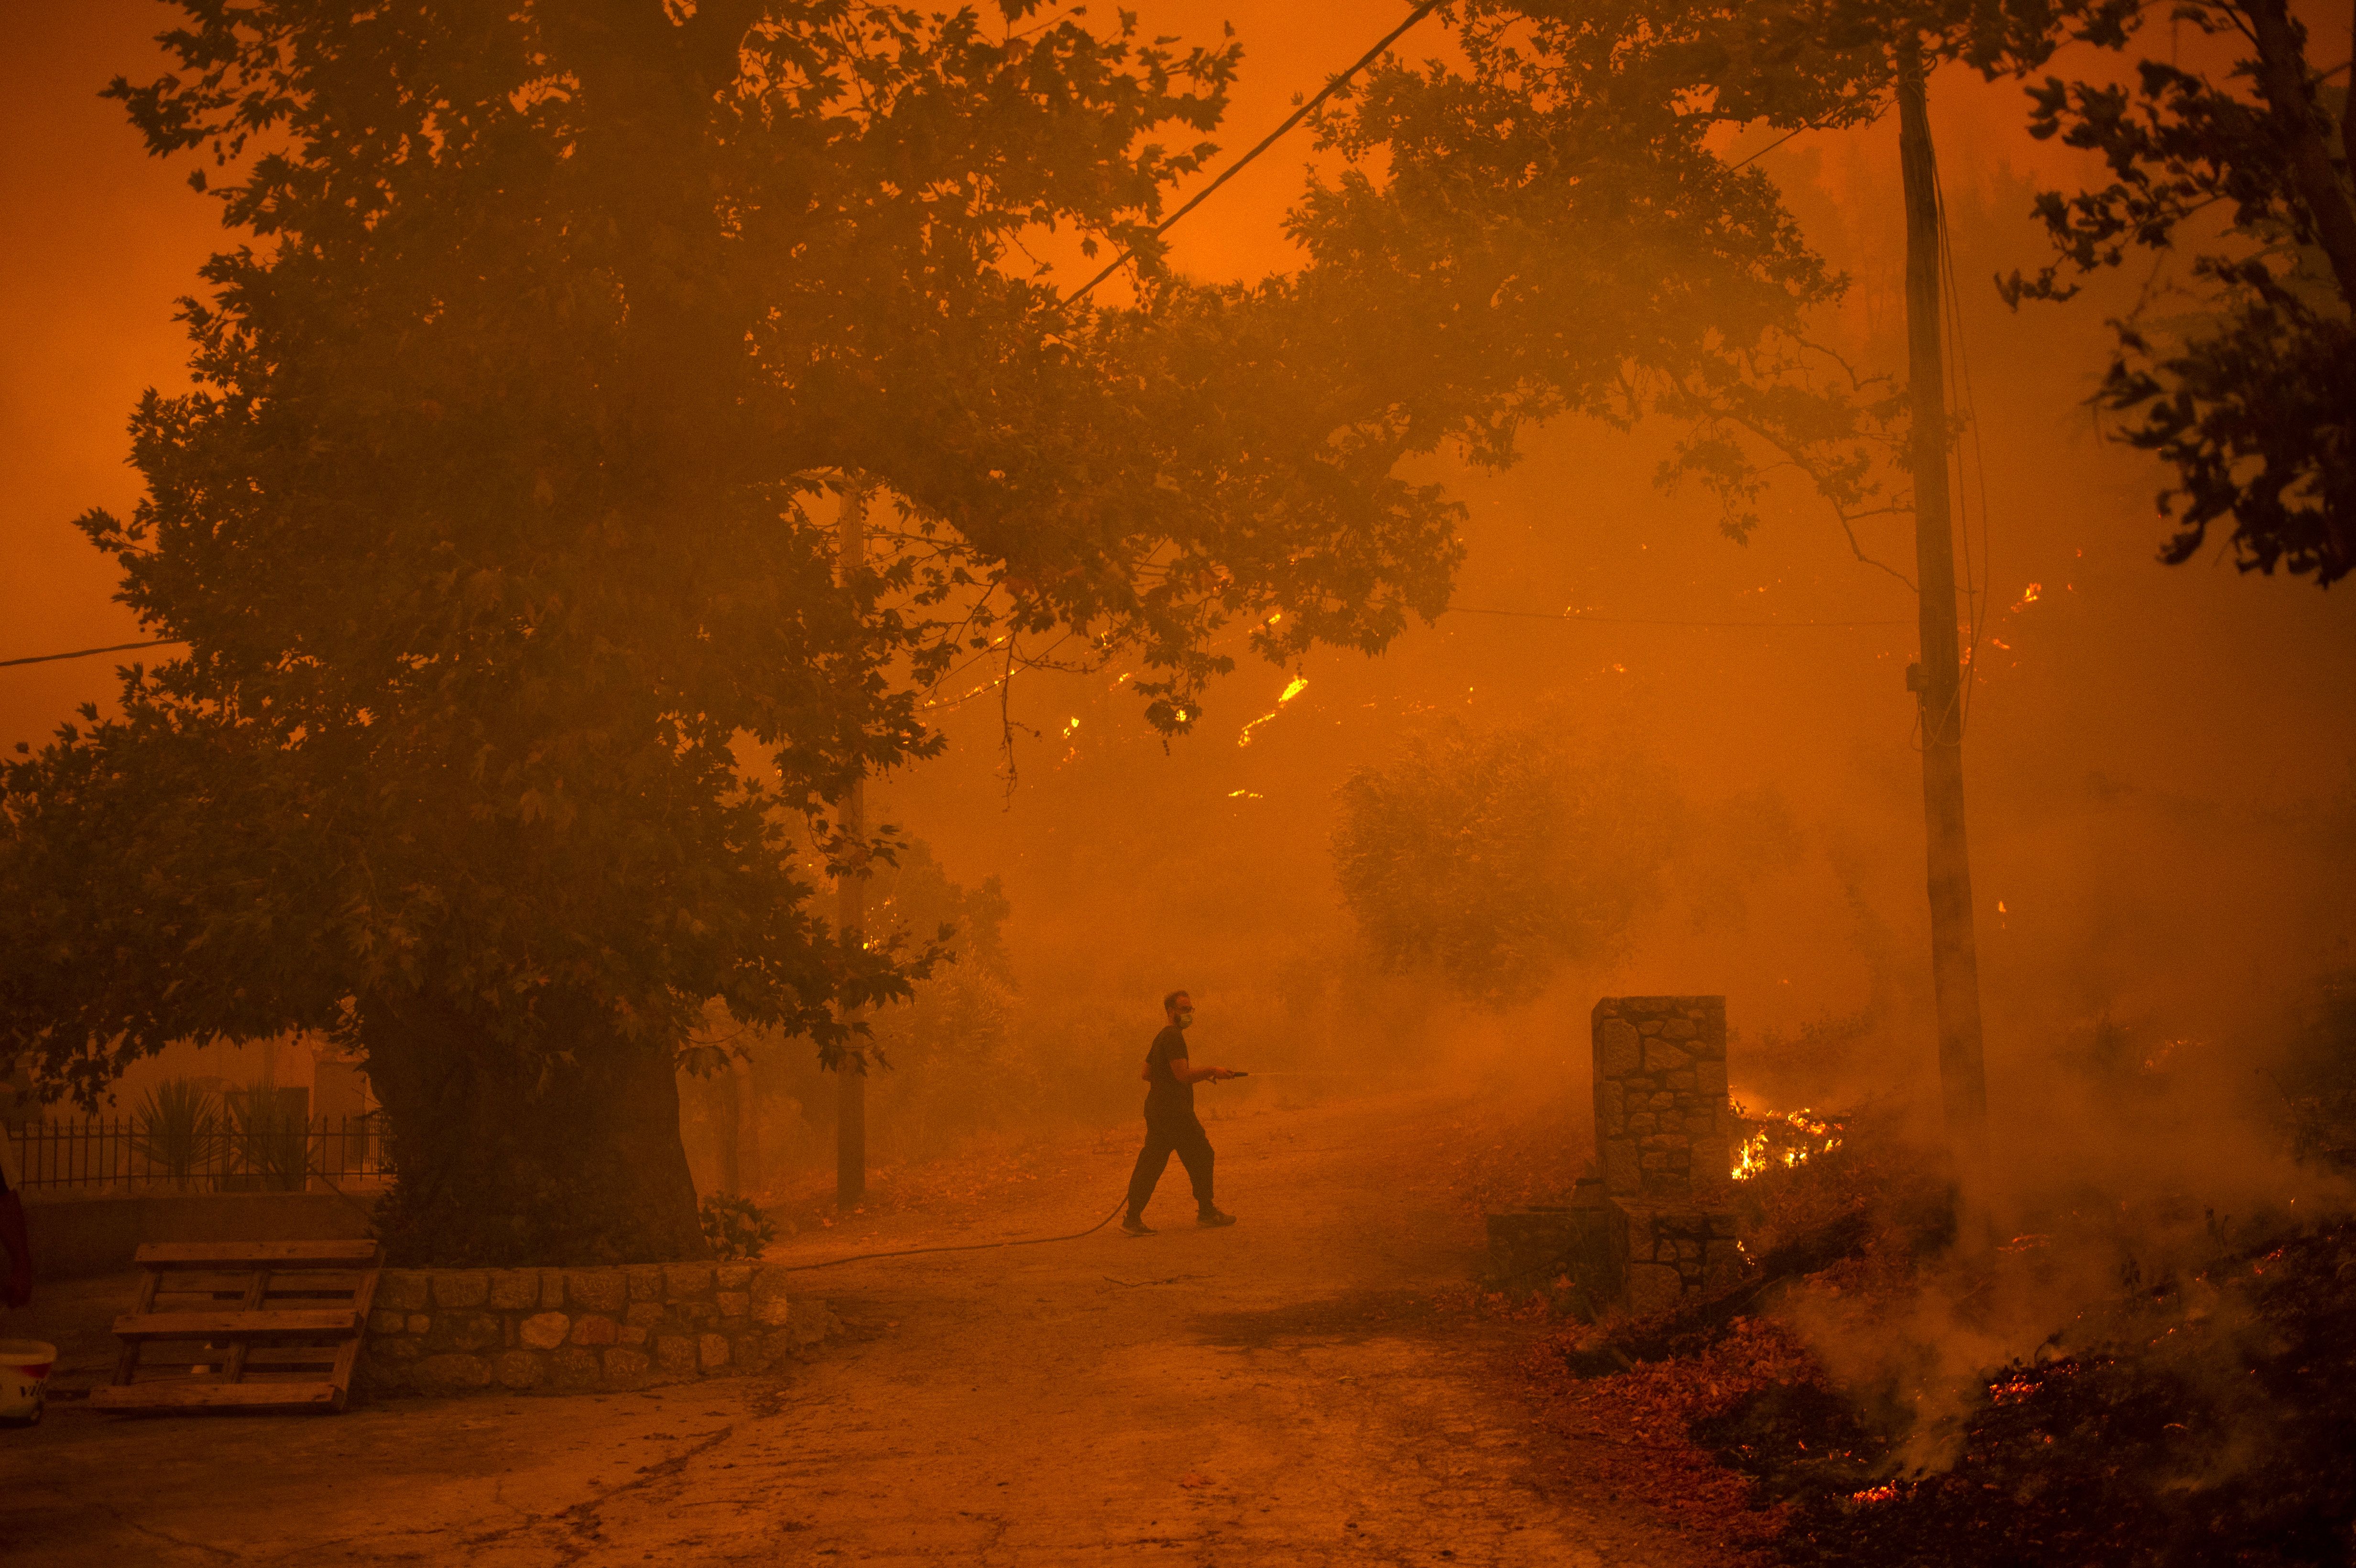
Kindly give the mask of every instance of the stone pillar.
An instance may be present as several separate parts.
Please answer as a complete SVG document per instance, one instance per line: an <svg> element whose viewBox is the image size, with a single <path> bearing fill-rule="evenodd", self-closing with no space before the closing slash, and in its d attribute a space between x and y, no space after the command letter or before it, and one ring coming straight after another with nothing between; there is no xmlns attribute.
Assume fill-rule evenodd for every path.
<svg viewBox="0 0 2356 1568"><path fill-rule="evenodd" d="M1606 1191L1611 1198L1656 1203L1710 1202L1720 1197L1730 1179L1732 1120L1728 1102L1724 999L1721 996L1601 997L1592 1011L1596 1136Z"/></svg>

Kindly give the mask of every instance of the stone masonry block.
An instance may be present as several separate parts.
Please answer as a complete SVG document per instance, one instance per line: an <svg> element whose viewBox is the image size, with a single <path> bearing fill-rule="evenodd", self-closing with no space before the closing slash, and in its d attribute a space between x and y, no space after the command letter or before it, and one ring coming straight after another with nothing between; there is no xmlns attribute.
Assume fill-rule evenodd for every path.
<svg viewBox="0 0 2356 1568"><path fill-rule="evenodd" d="M672 1302L708 1297L713 1293L715 1285L715 1269L710 1264L669 1264L663 1268L666 1300Z"/></svg>
<svg viewBox="0 0 2356 1568"><path fill-rule="evenodd" d="M483 1358L471 1354L453 1353L425 1357L410 1369L409 1382L422 1394L446 1396L477 1392L489 1385L490 1369Z"/></svg>
<svg viewBox="0 0 2356 1568"><path fill-rule="evenodd" d="M602 1381L602 1369L597 1350L568 1344L550 1353L549 1367L552 1382L562 1391L584 1391L597 1388Z"/></svg>
<svg viewBox="0 0 2356 1568"><path fill-rule="evenodd" d="M627 1281L628 1299L632 1302L660 1302L663 1298L663 1271L659 1265L631 1265L622 1270Z"/></svg>
<svg viewBox="0 0 2356 1568"><path fill-rule="evenodd" d="M562 1271L554 1269L540 1270L541 1288L539 1306L543 1309L553 1310L564 1307L564 1276Z"/></svg>
<svg viewBox="0 0 2356 1568"><path fill-rule="evenodd" d="M726 1336L708 1332L699 1337L697 1342L698 1361L701 1369L708 1372L728 1365L732 1348Z"/></svg>
<svg viewBox="0 0 2356 1568"><path fill-rule="evenodd" d="M379 1309L371 1312L369 1325L369 1332L381 1335L396 1335L403 1332L406 1321L405 1315L401 1312Z"/></svg>
<svg viewBox="0 0 2356 1568"><path fill-rule="evenodd" d="M665 1374L675 1377L691 1378L696 1375L698 1368L698 1347L695 1339L689 1336L659 1336L655 1341L655 1357L657 1364Z"/></svg>
<svg viewBox="0 0 2356 1568"><path fill-rule="evenodd" d="M433 1326L433 1318L429 1314L420 1312L409 1314L406 1318L406 1330L410 1335L423 1336L430 1332Z"/></svg>
<svg viewBox="0 0 2356 1568"><path fill-rule="evenodd" d="M715 1286L720 1292L748 1291L758 1266L748 1263L718 1265L715 1270Z"/></svg>
<svg viewBox="0 0 2356 1568"><path fill-rule="evenodd" d="M609 1346L618 1342L618 1325L613 1317L599 1315L584 1315L574 1319L570 1342L578 1346Z"/></svg>
<svg viewBox="0 0 2356 1568"><path fill-rule="evenodd" d="M384 1309L406 1313L423 1310L430 1305L430 1275L419 1271L399 1270L385 1270L380 1273L374 1305Z"/></svg>
<svg viewBox="0 0 2356 1568"><path fill-rule="evenodd" d="M449 1311L434 1314L433 1333L428 1337L434 1349L470 1352L477 1352L498 1347L503 1341L502 1322L497 1315L480 1311Z"/></svg>
<svg viewBox="0 0 2356 1568"><path fill-rule="evenodd" d="M569 1271L566 1279L567 1302L574 1309L605 1314L617 1314L623 1310L628 1299L628 1282L626 1276L614 1269Z"/></svg>
<svg viewBox="0 0 2356 1568"><path fill-rule="evenodd" d="M1690 1069L1693 1060L1686 1051L1657 1040L1647 1040L1644 1047L1644 1062L1646 1072L1658 1074L1681 1072Z"/></svg>
<svg viewBox="0 0 2356 1568"><path fill-rule="evenodd" d="M738 1290L723 1290L717 1293L715 1299L718 1313L723 1318L745 1317L750 1312L751 1297L748 1292Z"/></svg>
<svg viewBox="0 0 2356 1568"><path fill-rule="evenodd" d="M627 1390L644 1387L652 1378L653 1365L648 1357L641 1351L634 1349L617 1347L605 1350L603 1360L604 1383L609 1389Z"/></svg>
<svg viewBox="0 0 2356 1568"><path fill-rule="evenodd" d="M432 1276L434 1307L447 1308L478 1308L486 1303L488 1292L487 1275L482 1271L466 1270L438 1273Z"/></svg>
<svg viewBox="0 0 2356 1568"><path fill-rule="evenodd" d="M515 1349L504 1352L491 1364L492 1378L503 1388L516 1392L528 1392L539 1386L546 1377L546 1370L541 1358L527 1350Z"/></svg>
<svg viewBox="0 0 2356 1568"><path fill-rule="evenodd" d="M530 1270L495 1270L488 1274L487 1307L499 1311L531 1310L539 1305L541 1284L538 1272Z"/></svg>
<svg viewBox="0 0 2356 1568"><path fill-rule="evenodd" d="M571 1321L567 1315L560 1312L542 1312L525 1318L519 1327L519 1339L521 1345L535 1351L552 1349L564 1342L571 1333Z"/></svg>
<svg viewBox="0 0 2356 1568"><path fill-rule="evenodd" d="M1729 1093L1726 1063L1720 1060L1697 1061L1694 1072L1694 1087L1696 1093L1722 1100Z"/></svg>
<svg viewBox="0 0 2356 1568"><path fill-rule="evenodd" d="M650 1328L660 1323L665 1316L665 1308L658 1302L632 1301L626 1308L624 1320L626 1324L643 1328Z"/></svg>
<svg viewBox="0 0 2356 1568"><path fill-rule="evenodd" d="M1597 1076L1601 1078L1623 1076L1639 1071L1642 1065L1641 1040L1635 1029L1622 1019L1611 1018L1598 1021L1594 1030L1594 1048Z"/></svg>

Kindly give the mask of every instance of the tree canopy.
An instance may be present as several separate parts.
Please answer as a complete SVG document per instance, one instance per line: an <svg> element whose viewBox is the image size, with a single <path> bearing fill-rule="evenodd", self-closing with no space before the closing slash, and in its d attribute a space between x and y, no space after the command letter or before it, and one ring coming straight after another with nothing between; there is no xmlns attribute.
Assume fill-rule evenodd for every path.
<svg viewBox="0 0 2356 1568"><path fill-rule="evenodd" d="M2112 321L2117 347L2094 401L2126 419L2123 438L2176 470L2158 507L2178 527L2161 559L2179 564L2200 552L2212 526L2226 526L2241 569L2309 577L2325 587L2356 568L2356 195L2348 147L2356 108L2344 81L2334 88L2308 59L2307 29L2281 0L2191 1L2169 12L2201 35L2248 49L2218 81L2203 70L2148 59L2137 61L2132 87L2050 77L2032 91L2031 134L2100 154L2112 180L2097 189L2041 192L2036 208L2059 258L2030 279L2015 272L2000 285L2010 301L2066 299L2079 289L2072 279L2118 266L2138 251L2153 258L2154 276L2133 308ZM2078 25L2082 37L2124 50L2136 27ZM2189 245L2189 266L2163 278L2158 265Z"/></svg>
<svg viewBox="0 0 2356 1568"><path fill-rule="evenodd" d="M1846 75L1697 109L1689 90L1732 58L1818 45L1723 6L1536 19L1528 48L1492 6L1465 12L1472 76L1388 67L1325 135L1392 170L1312 189L1295 222L1311 261L1299 275L1220 288L1171 275L1151 235L1162 188L1195 170L1223 107L1233 48L1184 49L1011 0L988 16L852 4L422 5L356 13L276 1L185 0L172 76L113 88L157 154L203 153L239 244L207 265L208 297L185 302L197 390L142 400L133 434L148 496L128 519L93 511L82 526L123 566L124 601L189 654L124 676L120 718L91 709L5 774L0 1053L31 1057L43 1089L94 1098L127 1061L172 1041L318 1029L359 1047L392 1121L402 1179L384 1222L405 1255L504 1263L691 1254L701 1245L676 1128L673 1056L708 1008L841 1050L840 1008L903 997L926 956L845 945L813 913L788 841L858 774L933 752L918 695L956 660L1055 643L1140 659L1146 719L1173 733L1194 722L1228 626L1279 661L1320 642L1371 649L1443 606L1458 555L1455 503L1398 464L1445 444L1503 464L1527 423L1570 409L1623 421L1662 407L1698 421L1687 464L1721 485L1739 534L1749 478L1719 432L1764 435L1855 490L1853 387L1804 341L1804 315L1836 288L1757 171L1728 166L1701 140L1724 117L1861 113ZM1059 298L1027 249L1066 233L1138 253L1139 306L1104 312ZM825 493L849 486L891 498L882 550L840 586Z"/></svg>

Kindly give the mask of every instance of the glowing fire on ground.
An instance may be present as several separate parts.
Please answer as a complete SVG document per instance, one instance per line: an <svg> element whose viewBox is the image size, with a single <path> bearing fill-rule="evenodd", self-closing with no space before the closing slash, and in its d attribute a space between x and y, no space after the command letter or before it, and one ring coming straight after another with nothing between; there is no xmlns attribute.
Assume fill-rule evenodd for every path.
<svg viewBox="0 0 2356 1568"><path fill-rule="evenodd" d="M1894 1483L1885 1483L1851 1494L1850 1502L1861 1505L1877 1503L1894 1499L1898 1495L1898 1488Z"/></svg>
<svg viewBox="0 0 2356 1568"><path fill-rule="evenodd" d="M1738 1117L1755 1125L1735 1152L1731 1176L1736 1180L1749 1179L1772 1168L1798 1167L1814 1156L1831 1152L1841 1146L1844 1125L1804 1107L1789 1113L1751 1113L1738 1103L1735 1107Z"/></svg>

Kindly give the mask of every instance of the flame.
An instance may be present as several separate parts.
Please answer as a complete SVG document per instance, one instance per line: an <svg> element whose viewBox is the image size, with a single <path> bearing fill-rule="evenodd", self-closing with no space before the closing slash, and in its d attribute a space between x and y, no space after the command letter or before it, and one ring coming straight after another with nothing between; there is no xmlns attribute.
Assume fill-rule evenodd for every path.
<svg viewBox="0 0 2356 1568"><path fill-rule="evenodd" d="M2028 584L2021 597L2012 607L2013 612L2017 612L2039 601L2041 594L2041 584L2035 582Z"/></svg>
<svg viewBox="0 0 2356 1568"><path fill-rule="evenodd" d="M1251 745L1253 730L1275 718L1283 707L1304 690L1308 684L1305 677L1294 677L1277 699L1277 707L1247 724L1241 731L1237 743L1239 748Z"/></svg>
<svg viewBox="0 0 2356 1568"><path fill-rule="evenodd" d="M1841 1147L1844 1124L1821 1116L1805 1107L1788 1113L1764 1113L1752 1117L1738 1104L1737 1115L1762 1124L1736 1149L1730 1175L1736 1180L1749 1179L1775 1168L1795 1168L1815 1155L1828 1153Z"/></svg>
<svg viewBox="0 0 2356 1568"><path fill-rule="evenodd" d="M1849 1501L1861 1505L1868 1505L1892 1500L1899 1495L1896 1483L1884 1483L1852 1494Z"/></svg>
<svg viewBox="0 0 2356 1568"><path fill-rule="evenodd" d="M1227 798L1234 799L1237 798L1258 799L1264 797L1258 792L1254 792L1243 789L1228 792Z"/></svg>
<svg viewBox="0 0 2356 1568"><path fill-rule="evenodd" d="M1064 738L1068 738L1080 727L1081 720L1076 716L1069 719L1063 731Z"/></svg>

